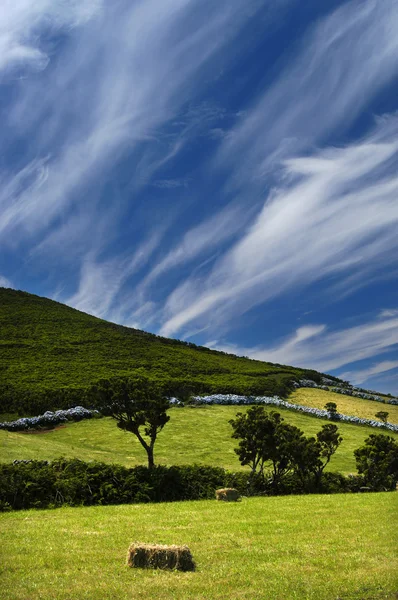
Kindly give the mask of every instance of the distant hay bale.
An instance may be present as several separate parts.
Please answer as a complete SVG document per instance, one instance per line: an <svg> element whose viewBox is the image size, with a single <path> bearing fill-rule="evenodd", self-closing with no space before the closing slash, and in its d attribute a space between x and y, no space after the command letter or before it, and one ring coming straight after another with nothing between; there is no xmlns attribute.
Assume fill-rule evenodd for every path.
<svg viewBox="0 0 398 600"><path fill-rule="evenodd" d="M216 499L219 500L229 502L236 502L242 499L239 493L236 489L232 488L223 488L221 489L216 490Z"/></svg>
<svg viewBox="0 0 398 600"><path fill-rule="evenodd" d="M169 570L190 571L195 571L195 564L188 546L166 545L157 545L136 543L132 543L128 550L127 562L128 566L135 568L144 568Z"/></svg>

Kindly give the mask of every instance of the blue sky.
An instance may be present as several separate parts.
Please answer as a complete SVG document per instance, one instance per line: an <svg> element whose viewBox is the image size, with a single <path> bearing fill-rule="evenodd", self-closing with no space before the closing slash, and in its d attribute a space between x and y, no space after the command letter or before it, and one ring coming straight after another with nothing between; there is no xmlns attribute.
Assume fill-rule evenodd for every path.
<svg viewBox="0 0 398 600"><path fill-rule="evenodd" d="M314 368L344 377L362 386L398 394L398 3L394 0L307 0L53 0L15 0L0 7L0 284L47 296L103 318L160 334L270 361Z"/></svg>

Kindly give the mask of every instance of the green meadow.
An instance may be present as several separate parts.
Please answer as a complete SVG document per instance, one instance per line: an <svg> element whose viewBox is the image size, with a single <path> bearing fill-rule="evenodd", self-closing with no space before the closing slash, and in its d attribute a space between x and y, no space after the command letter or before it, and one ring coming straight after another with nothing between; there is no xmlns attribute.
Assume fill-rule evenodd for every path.
<svg viewBox="0 0 398 600"><path fill-rule="evenodd" d="M370 400L348 396L329 391L313 388L300 388L289 395L288 400L290 402L316 408L323 409L326 403L331 402L336 403L338 412L343 414L367 419L380 420L375 417L375 414L380 411L385 411L389 413L388 421L394 424L398 424L398 405L385 404Z"/></svg>
<svg viewBox="0 0 398 600"><path fill-rule="evenodd" d="M398 600L398 493L386 493L243 498L238 504L203 501L18 511L0 514L0 600L159 600L290 600ZM256 393L288 393L293 379L305 375L301 369L245 359L111 324L43 298L0 288L0 361L2 376L0 409L11 414L35 401L52 402L84 398L84 392L97 378L132 374L138 369L154 379L201 391ZM29 433L0 432L0 460L75 458L132 466L146 463L146 455L135 436L119 429L111 418L101 418L63 425L52 430ZM242 469L234 450L236 446L229 420L247 408L238 406L183 407L170 409L170 421L159 436L155 446L155 463L167 465L196 464L218 466L235 471ZM127 548L133 541L157 544L188 544L198 567L193 573L131 569L126 566ZM320 408L328 401L335 401L340 412L372 419L378 410L388 410L391 422L398 423L398 408L311 389L299 389L288 400ZM375 429L338 423L343 440L327 469L348 474L356 471L353 453ZM308 435L315 435L327 421L277 408L287 422L297 426ZM64 390L72 395L63 397Z"/></svg>
<svg viewBox="0 0 398 600"><path fill-rule="evenodd" d="M212 501L74 508L52 510L15 512L1 515L1 600L80 600L84 599L203 600L263 600L310 599L317 600L392 599L398 596L398 493L369 494L250 498L238 503L220 503ZM188 544L198 567L195 572L186 573L132 569L126 566L127 549L132 541L168 544Z"/></svg>
<svg viewBox="0 0 398 600"><path fill-rule="evenodd" d="M72 423L49 432L28 434L0 431L0 457L3 462L9 462L15 459L51 459L62 456L79 458L86 461L94 460L131 466L138 464L146 464L146 455L135 436L118 429L114 420L107 418L103 418ZM210 406L208 407L196 407L172 408L169 413L171 418L159 436L155 446L155 462L168 465L189 464L193 463L218 466L233 470L239 470L240 464L234 450L238 441L231 439L232 429L228 421L240 411L245 411L247 407L225 406ZM338 426L344 440L330 462L330 470L352 473L356 471L353 453L375 429L342 423ZM299 427L308 435L315 435L327 421L299 413L278 409L286 421ZM398 435L392 434L397 440Z"/></svg>

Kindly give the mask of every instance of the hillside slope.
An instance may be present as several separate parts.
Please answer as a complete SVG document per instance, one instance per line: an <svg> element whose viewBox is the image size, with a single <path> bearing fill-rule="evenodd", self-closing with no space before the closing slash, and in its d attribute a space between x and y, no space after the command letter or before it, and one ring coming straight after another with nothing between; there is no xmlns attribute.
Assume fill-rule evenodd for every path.
<svg viewBox="0 0 398 600"><path fill-rule="evenodd" d="M238 357L180 341L159 337L142 331L113 324L86 314L54 301L24 292L0 288L0 396L3 400L0 412L9 412L14 398L23 394L41 394L64 389L80 392L99 379L119 375L126 375L140 368L153 379L170 379L181 385L187 384L196 392L230 392L250 394L277 394L284 395L288 392L293 379L302 376L303 371L294 367L277 365Z"/></svg>
<svg viewBox="0 0 398 600"><path fill-rule="evenodd" d="M40 460L52 460L59 457L76 458L86 461L96 460L110 464L119 464L129 467L140 464L147 464L147 455L136 437L116 427L114 420L110 418L103 418L72 423L46 432L29 434L0 431L0 463L31 459ZM237 446L237 441L232 438L232 428L228 420L234 419L238 411L246 412L247 407L227 406L171 408L169 412L170 421L159 435L156 442L155 457L156 464L169 465L197 464L222 467L234 471L250 468L241 466L234 450ZM357 472L353 451L363 445L366 438L376 430L368 427L344 423L338 423L338 429L344 440L329 463L328 470L341 472L345 474ZM278 408L279 412L286 422L299 428L308 436L315 436L327 421L299 413ZM392 437L398 441L398 433L388 432Z"/></svg>

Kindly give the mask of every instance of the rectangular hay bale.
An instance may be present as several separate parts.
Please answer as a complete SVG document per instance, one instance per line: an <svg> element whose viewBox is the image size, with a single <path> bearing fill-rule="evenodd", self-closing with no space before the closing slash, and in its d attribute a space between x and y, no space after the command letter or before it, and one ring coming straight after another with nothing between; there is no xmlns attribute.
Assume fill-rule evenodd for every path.
<svg viewBox="0 0 398 600"><path fill-rule="evenodd" d="M236 502L242 499L239 493L236 489L232 488L222 488L217 490L216 491L216 499L219 500L229 502Z"/></svg>
<svg viewBox="0 0 398 600"><path fill-rule="evenodd" d="M128 566L135 568L145 568L171 570L190 571L195 571L195 564L191 552L187 546L146 544L138 543L132 543L128 550L127 562Z"/></svg>

